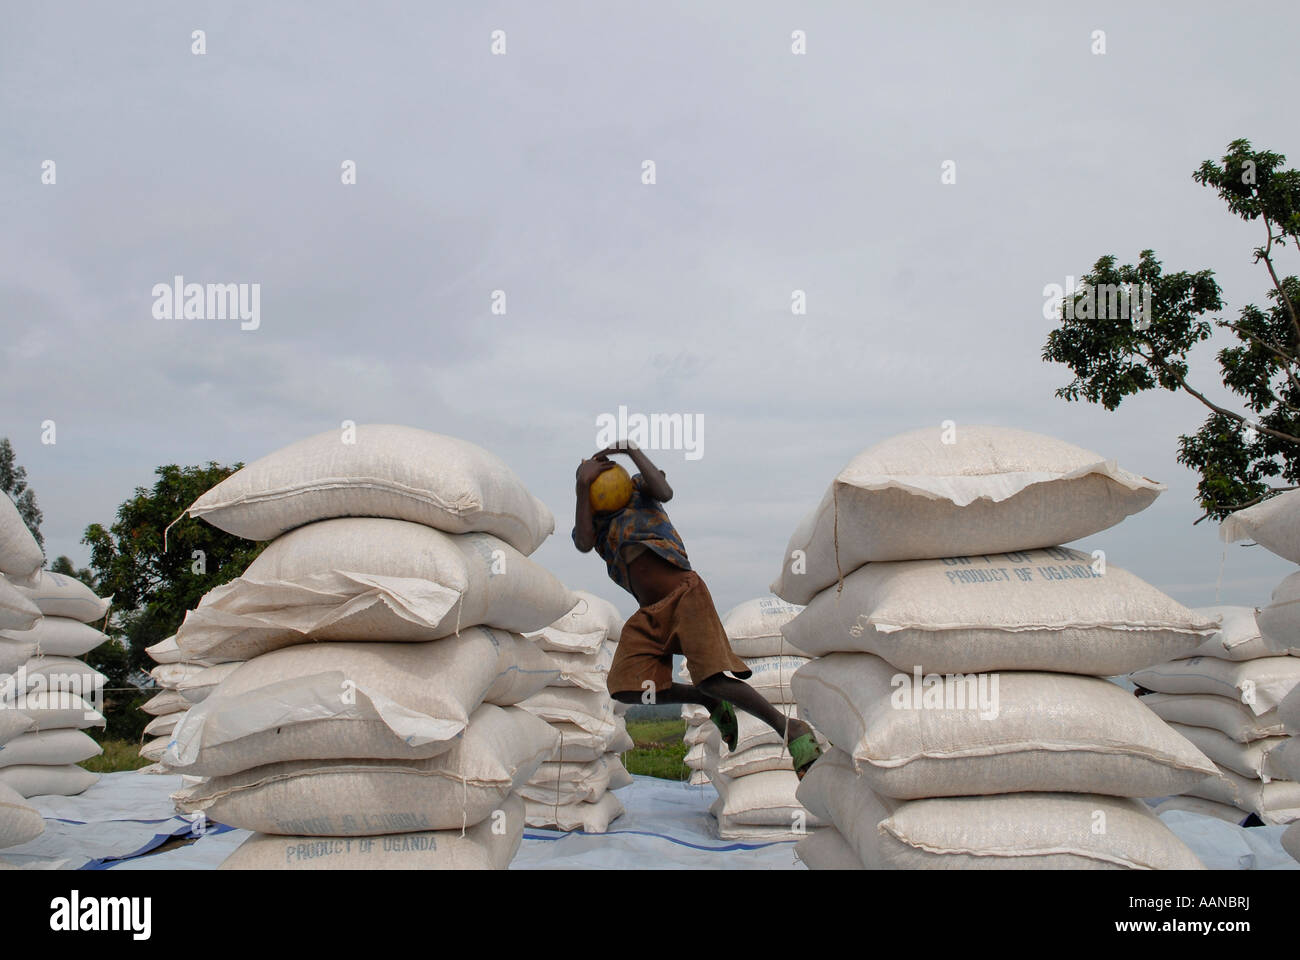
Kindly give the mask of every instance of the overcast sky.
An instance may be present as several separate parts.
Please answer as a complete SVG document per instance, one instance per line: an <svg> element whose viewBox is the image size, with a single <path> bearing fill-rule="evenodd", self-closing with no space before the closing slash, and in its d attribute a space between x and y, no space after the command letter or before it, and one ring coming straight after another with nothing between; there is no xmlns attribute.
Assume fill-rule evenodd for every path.
<svg viewBox="0 0 1300 960"><path fill-rule="evenodd" d="M1058 435L1170 486L1151 509L1084 543L1192 606L1221 602L1260 604L1291 566L1257 548L1224 548L1193 502L1195 476L1176 462L1177 434L1197 429L1205 411L1190 396L1140 395L1112 413L1054 398L1069 372L1042 362L1044 286L1083 273L1106 252L1130 263L1151 246L1169 270L1214 268L1231 315L1266 296L1267 275L1250 261L1261 231L1234 218L1190 173L1240 136L1300 163L1293 42L1300 20L1295 3L1253 5L1247 18L1210 3L746 3L7 4L0 40L0 370L0 435L10 436L44 511L47 552L88 559L79 537L167 463L244 462L348 420L408 424L473 440L504 458L557 515L557 534L534 555L570 585L597 591L629 614L636 604L571 544L573 468L596 447L596 417L619 408L703 417L703 457L653 452L678 493L670 511L720 610L767 591L793 527L855 453L896 433L945 421L1000 424ZM151 289L179 274L196 283L260 283L261 328L242 332L237 320L156 320ZM1210 346L1193 366L1193 381L1222 399ZM792 291L807 291L807 316L791 315ZM806 31L807 54L791 53L793 30ZM44 420L57 423L57 444L40 443ZM505 290L507 314L492 314L492 291ZM192 54L192 31L206 31L206 55ZM492 55L492 31L505 31L506 55ZM356 185L341 184L343 162L356 162ZM1093 30L1105 30L1105 55L1092 54ZM956 163L956 183L940 183L943 162ZM644 161L655 161L657 183L642 184ZM45 161L55 161L56 184L40 182Z"/></svg>

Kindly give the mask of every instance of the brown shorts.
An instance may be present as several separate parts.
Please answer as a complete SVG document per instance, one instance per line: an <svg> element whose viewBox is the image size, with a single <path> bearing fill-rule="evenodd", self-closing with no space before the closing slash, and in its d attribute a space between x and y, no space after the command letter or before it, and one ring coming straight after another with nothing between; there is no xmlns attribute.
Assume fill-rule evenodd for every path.
<svg viewBox="0 0 1300 960"><path fill-rule="evenodd" d="M694 684L725 671L743 680L752 674L744 662L733 652L706 585L696 573L688 572L681 583L668 595L654 604L642 607L626 622L607 678L607 689L612 694L632 691L643 694L646 680L652 682L656 691L667 690L672 682L673 654L683 654L687 660L687 669Z"/></svg>

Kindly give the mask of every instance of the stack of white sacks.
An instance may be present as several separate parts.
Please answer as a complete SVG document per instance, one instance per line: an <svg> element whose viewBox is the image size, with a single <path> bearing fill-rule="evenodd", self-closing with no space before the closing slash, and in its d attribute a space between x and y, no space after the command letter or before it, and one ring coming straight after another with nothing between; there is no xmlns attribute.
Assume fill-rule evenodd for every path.
<svg viewBox="0 0 1300 960"><path fill-rule="evenodd" d="M717 731L710 722L709 712L702 706L691 704L682 704L680 712L686 725L683 741L687 749L683 762L691 771L687 782L691 785L703 786L709 784L711 780L707 767L706 743ZM675 675L677 681L686 684L692 683L683 659Z"/></svg>
<svg viewBox="0 0 1300 960"><path fill-rule="evenodd" d="M560 738L548 724L515 705L558 676L556 664L521 632L541 629L573 608L578 598L528 557L553 530L553 516L498 458L464 441L403 426L365 426L310 438L256 461L206 493L188 511L230 533L270 543L240 578L209 592L188 616L174 638L183 662L242 662L176 724L162 761L175 772L205 779L174 794L178 810L256 832L223 863L223 869L506 868L524 830L524 805L517 792L553 753Z"/></svg>
<svg viewBox="0 0 1300 960"><path fill-rule="evenodd" d="M10 678L36 653L36 644L28 638L42 616L40 610L11 582L32 583L44 561L42 552L8 497L0 493L0 683L11 683ZM25 802L23 794L0 781L0 849L17 846L36 838L44 831L44 822L39 812ZM6 747L17 739L29 736L36 726L32 717L8 702L7 698L0 698L0 763L4 762Z"/></svg>
<svg viewBox="0 0 1300 960"><path fill-rule="evenodd" d="M74 578L40 570L31 579L31 585L17 587L41 611L42 619L23 637L36 644L33 654L14 675L7 696L24 695L27 713L35 722L34 730L9 742L0 754L0 781L26 796L81 794L100 778L77 764L102 753L102 748L84 730L105 725L105 720L94 704L101 703L106 677L79 659L109 638L90 624L105 619L111 601L97 597L85 584Z"/></svg>
<svg viewBox="0 0 1300 960"><path fill-rule="evenodd" d="M1293 781L1300 781L1300 710L1300 687L1295 687L1285 698L1279 708L1279 714L1283 722L1285 730L1291 739L1289 744L1277 757L1279 765ZM1295 819L1283 834L1281 840L1284 848L1295 860L1300 861L1300 819Z"/></svg>
<svg viewBox="0 0 1300 960"><path fill-rule="evenodd" d="M728 749L712 721L695 728L705 732L687 754L688 767L696 755L719 796L710 809L717 821L719 838L737 840L790 840L822 825L795 797L799 782L782 736L761 720L738 710L738 737L736 751ZM748 683L785 716L800 716L790 686L794 673L810 660L807 655L784 639L781 629L803 609L774 597L763 597L741 603L722 618L731 647L752 671ZM708 713L699 708L707 722Z"/></svg>
<svg viewBox="0 0 1300 960"><path fill-rule="evenodd" d="M105 619L111 601L99 598L79 580L37 568L10 584L38 613L30 629L0 630L0 673L9 675L0 682L0 708L11 714L8 725L13 727L15 715L28 718L31 726L0 746L0 783L24 797L80 794L98 781L99 776L77 765L102 753L102 749L84 730L106 724L95 704L101 701L106 677L79 659L108 639L89 623ZM20 543L25 536L24 565L42 555L7 497L0 497L0 508Z"/></svg>
<svg viewBox="0 0 1300 960"><path fill-rule="evenodd" d="M1286 577L1273 592L1270 604L1261 609L1225 607L1224 626L1219 642L1198 650L1198 658L1168 663L1133 675L1134 682L1158 692L1143 698L1164 717L1185 725L1182 731L1216 763L1220 775L1161 806L1196 810L1238 821L1248 811L1268 825L1292 823L1283 836L1283 846L1300 860L1300 694L1300 574L1299 570ZM1229 516L1220 529L1225 541L1252 540L1291 563L1300 563L1300 491L1291 491Z"/></svg>
<svg viewBox="0 0 1300 960"><path fill-rule="evenodd" d="M173 635L145 650L158 665L150 672L160 691L140 708L152 717L143 731L147 740L140 749L140 755L153 762L138 771L147 774L164 774L173 772L162 760L176 726L190 708L200 702L243 662L237 660L218 662L207 660L185 661Z"/></svg>
<svg viewBox="0 0 1300 960"><path fill-rule="evenodd" d="M549 724L559 737L555 750L519 792L526 804L526 821L529 826L592 833L605 833L611 822L625 812L622 804L611 792L633 783L618 755L634 746L624 720L608 692L606 681L624 622L613 604L585 591L575 590L579 603L559 620L529 637L559 665L559 676L541 690L520 703L520 707Z"/></svg>
<svg viewBox="0 0 1300 960"><path fill-rule="evenodd" d="M1290 743L1278 708L1286 695L1300 684L1300 659L1272 650L1259 632L1255 608L1223 606L1201 609L1202 614L1222 617L1222 630L1187 657L1171 660L1131 674L1132 682L1155 692L1141 697L1146 704L1215 763L1219 774L1161 804L1156 811L1181 809L1239 823L1251 813L1270 826L1300 819L1300 785L1282 770L1283 747Z"/></svg>
<svg viewBox="0 0 1300 960"><path fill-rule="evenodd" d="M1300 491L1289 491L1251 508L1235 513L1226 520L1221 531L1226 541L1250 539L1292 563L1300 564ZM1300 659L1300 569L1282 580L1272 593L1271 603L1257 612L1256 620L1262 639L1274 653ZM1272 752L1269 759L1272 774L1296 784L1300 782L1300 685L1291 682L1289 691L1281 696L1278 717L1290 739ZM1287 800L1261 804L1276 822L1291 822L1282 837L1283 845L1293 858L1300 860L1300 808L1300 802L1290 786Z"/></svg>
<svg viewBox="0 0 1300 960"><path fill-rule="evenodd" d="M802 715L834 744L802 781L797 796L809 810L835 826L804 839L796 850L809 867L928 868L1198 868L1199 860L1138 798L1178 794L1215 772L1210 760L1130 693L1106 679L1194 650L1218 628L1107 560L1054 546L1105 530L1149 505L1163 488L1079 447L1005 427L920 430L879 444L855 458L792 537L774 593L807 607L782 631L791 644L816 658L798 671L792 685Z"/></svg>

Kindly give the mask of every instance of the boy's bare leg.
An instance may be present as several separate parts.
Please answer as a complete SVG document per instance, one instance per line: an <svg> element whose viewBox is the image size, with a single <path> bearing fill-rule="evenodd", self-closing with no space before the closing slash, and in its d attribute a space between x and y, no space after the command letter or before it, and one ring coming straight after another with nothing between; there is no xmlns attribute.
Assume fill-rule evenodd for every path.
<svg viewBox="0 0 1300 960"><path fill-rule="evenodd" d="M811 726L799 719L786 717L744 681L719 673L707 678L699 684L699 689L716 700L725 700L765 722L789 742L804 734L813 732Z"/></svg>
<svg viewBox="0 0 1300 960"><path fill-rule="evenodd" d="M666 704L681 703L702 705L711 712L718 706L718 700L693 686L673 682L667 690L655 690L654 704ZM643 694L638 691L626 691L611 695L613 699L628 704L643 704Z"/></svg>
<svg viewBox="0 0 1300 960"><path fill-rule="evenodd" d="M657 691L654 702L660 704L685 703L702 705L712 714L721 699L728 701L738 708L764 721L782 736L786 737L788 726L788 742L813 731L810 725L799 719L786 717L745 682L719 673L706 679L697 687L673 682L668 690ZM627 691L611 695L614 699L627 704L643 703L641 692Z"/></svg>

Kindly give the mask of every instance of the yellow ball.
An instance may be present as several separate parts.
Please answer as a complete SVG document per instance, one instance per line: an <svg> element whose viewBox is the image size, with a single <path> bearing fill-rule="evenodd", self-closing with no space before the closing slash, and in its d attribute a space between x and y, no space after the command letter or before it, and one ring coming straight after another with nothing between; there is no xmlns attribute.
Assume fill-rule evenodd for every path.
<svg viewBox="0 0 1300 960"><path fill-rule="evenodd" d="M620 510L628 504L633 494L633 484L630 476L622 466L615 464L612 468L602 471L590 484L590 503L594 512L608 512Z"/></svg>

